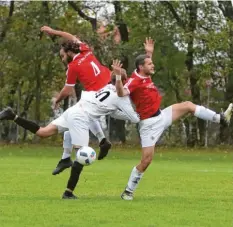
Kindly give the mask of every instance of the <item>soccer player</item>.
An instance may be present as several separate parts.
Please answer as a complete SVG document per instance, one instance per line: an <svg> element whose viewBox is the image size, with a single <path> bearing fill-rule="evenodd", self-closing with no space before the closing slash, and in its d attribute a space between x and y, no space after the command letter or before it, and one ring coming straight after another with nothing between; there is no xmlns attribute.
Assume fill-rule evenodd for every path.
<svg viewBox="0 0 233 227"><path fill-rule="evenodd" d="M166 128L170 126L175 121L187 114L191 112L195 116L201 119L222 124L229 124L233 108L233 104L230 104L227 110L223 114L218 114L215 112L202 106L196 105L189 101L172 105L161 111L160 109L161 97L157 89L151 79L151 75L154 74L154 65L151 58L153 56L144 54L138 56L135 61L136 70L132 74L124 86L121 81L120 68L115 69L117 75L116 78L116 86L117 92L120 97L129 96L136 107L136 111L140 117L139 128L142 150L142 154L141 161L132 170L128 182L124 191L121 195L121 198L125 200L133 200L133 194L144 173L149 166L153 158L156 143Z"/></svg>
<svg viewBox="0 0 233 227"><path fill-rule="evenodd" d="M76 83L78 80L80 82L86 91L97 91L102 88L109 83L111 79L110 76L111 71L106 67L101 64L94 55L88 45L84 43L78 38L69 33L61 31L55 30L47 26L41 27L41 31L46 33L50 35L55 35L60 36L66 39L61 45L60 54L63 63L68 66L66 74L66 82L63 88L55 99L54 98L53 108L56 109L61 101L71 94ZM109 150L111 147L111 143L106 139L100 124L99 121L92 121L90 127L90 128L94 135L98 138L99 142L100 151L98 156L98 160L102 159L107 155ZM70 157L70 149L66 147L66 141L69 141L69 133L65 131L64 136L64 143L63 145L64 151L61 159L52 173L54 175L58 174L64 170L64 169L69 168L72 164Z"/></svg>
<svg viewBox="0 0 233 227"><path fill-rule="evenodd" d="M88 92L83 92L79 102L65 111L62 115L45 127L41 127L32 121L17 116L10 107L7 108L0 112L0 120L12 120L20 126L30 131L40 137L48 137L63 131L69 130L71 140L67 142L67 146L73 146L76 151L76 153L81 146L88 146L89 140L89 125L94 120L98 120L100 116L105 116L109 114L113 117L124 120L129 120L134 123L139 123L139 118L137 114L133 109L129 98L125 97L121 98L117 96L115 85L109 84L97 92L92 91ZM83 165L82 165L75 160L72 166L70 177L67 184L67 187L62 197L64 199L76 199L77 197L73 193L79 179L79 177L83 169ZM115 77L113 74L112 80L113 84L115 81Z"/></svg>

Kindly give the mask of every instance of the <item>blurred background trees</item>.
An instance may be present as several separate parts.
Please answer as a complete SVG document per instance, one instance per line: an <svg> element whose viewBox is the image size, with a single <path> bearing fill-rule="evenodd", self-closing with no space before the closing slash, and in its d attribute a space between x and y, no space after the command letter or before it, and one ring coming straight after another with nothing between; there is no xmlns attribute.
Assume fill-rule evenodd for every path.
<svg viewBox="0 0 233 227"><path fill-rule="evenodd" d="M57 29L67 31L78 36L92 46L96 55L102 63L110 67L112 59L119 57L130 75L134 69L134 60L137 55L143 52L143 43L146 37L152 37L155 41L155 52L153 58L156 68L153 80L160 90L163 97L162 108L175 103L190 100L198 104L207 106L218 111L227 107L233 96L233 8L230 1L156 1L131 2L111 1L96 2L82 1L55 2L43 1L29 1L21 2L8 1L0 3L0 47L1 51L0 60L0 108L11 105L21 116L32 119L41 124L48 123L52 115L50 100L53 92L62 88L65 80L65 68L59 57L59 38L46 36L40 32L40 26L47 25ZM190 146L226 143L232 143L232 127L220 129L218 125L209 124L191 117L186 117L170 128L161 141L167 144L181 144ZM112 140L123 142L127 141L132 142L138 141L138 136L135 127L124 122L108 119L107 124L110 128L109 134ZM8 122L0 122L0 139L7 141L29 140L32 138L25 131ZM80 91L82 86L77 86L76 90Z"/></svg>

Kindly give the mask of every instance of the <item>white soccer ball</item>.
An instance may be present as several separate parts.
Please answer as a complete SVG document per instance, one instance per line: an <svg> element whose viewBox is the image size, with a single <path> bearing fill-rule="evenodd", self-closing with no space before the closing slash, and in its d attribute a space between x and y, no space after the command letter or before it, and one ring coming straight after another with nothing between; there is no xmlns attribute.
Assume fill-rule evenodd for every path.
<svg viewBox="0 0 233 227"><path fill-rule="evenodd" d="M85 166L90 165L96 160L96 153L94 149L90 147L86 146L81 147L77 152L76 157L76 158L79 163Z"/></svg>

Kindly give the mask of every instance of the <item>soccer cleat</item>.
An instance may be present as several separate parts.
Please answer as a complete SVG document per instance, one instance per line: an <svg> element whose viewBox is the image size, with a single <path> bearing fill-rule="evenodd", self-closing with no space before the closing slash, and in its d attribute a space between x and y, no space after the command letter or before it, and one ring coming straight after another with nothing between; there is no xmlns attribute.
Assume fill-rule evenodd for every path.
<svg viewBox="0 0 233 227"><path fill-rule="evenodd" d="M71 167L73 164L72 160L70 159L72 158L67 158L65 159L61 159L54 170L53 169L52 175L56 175L60 173L66 169Z"/></svg>
<svg viewBox="0 0 233 227"><path fill-rule="evenodd" d="M225 112L220 114L220 124L225 125L223 126L228 126L230 123L231 118L233 109L233 105L231 102Z"/></svg>
<svg viewBox="0 0 233 227"><path fill-rule="evenodd" d="M126 190L121 194L121 198L124 200L132 201L133 199L133 193Z"/></svg>
<svg viewBox="0 0 233 227"><path fill-rule="evenodd" d="M77 199L77 195L76 197L72 192L66 191L65 191L62 196L62 199Z"/></svg>
<svg viewBox="0 0 233 227"><path fill-rule="evenodd" d="M109 149L110 151L111 146L112 146L110 141L109 141L105 138L103 139L102 139L99 145L100 149L99 155L98 156L98 160L102 160L103 158L107 156Z"/></svg>
<svg viewBox="0 0 233 227"><path fill-rule="evenodd" d="M11 107L8 107L4 109L0 112L0 120L14 120L14 119L16 115L13 111Z"/></svg>

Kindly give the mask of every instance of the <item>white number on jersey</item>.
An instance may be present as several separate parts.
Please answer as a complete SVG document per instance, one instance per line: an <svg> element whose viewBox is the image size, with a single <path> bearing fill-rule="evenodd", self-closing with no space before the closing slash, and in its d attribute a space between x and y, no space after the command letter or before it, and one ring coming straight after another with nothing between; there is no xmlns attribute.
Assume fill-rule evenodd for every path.
<svg viewBox="0 0 233 227"><path fill-rule="evenodd" d="M100 74L100 70L98 66L92 61L90 63L92 66L95 76L98 76Z"/></svg>

